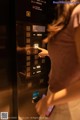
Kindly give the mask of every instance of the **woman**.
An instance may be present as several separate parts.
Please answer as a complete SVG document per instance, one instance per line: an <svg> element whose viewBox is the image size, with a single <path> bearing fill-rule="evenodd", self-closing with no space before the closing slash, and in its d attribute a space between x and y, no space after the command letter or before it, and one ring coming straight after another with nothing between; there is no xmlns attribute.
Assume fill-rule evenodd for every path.
<svg viewBox="0 0 80 120"><path fill-rule="evenodd" d="M48 26L48 30L49 34L47 38L43 41L47 43L48 43L48 51L45 50L40 48L42 51L39 55L40 56L44 55L43 52L50 57L51 63L51 70L49 76L49 89L47 95L37 103L36 108L37 111L40 116L44 116L45 116L46 111L48 108L48 106L57 104L59 105L56 105L50 117L49 116L50 120L80 120L80 99L74 100L76 101L68 102L70 100L68 99L64 99L72 95L74 93L70 91L74 90L76 83L76 86L79 86L75 88L79 88L76 90L79 91L80 83L80 64L78 60L75 42L75 35L80 26L80 4L77 2L80 2L80 0L72 0L69 2L75 2L71 4L70 4L66 2L66 4L59 4L57 8L59 11L59 15L58 19L54 21L51 25ZM61 103L61 98L63 98L62 101ZM78 97L79 93L78 91L78 95L77 95ZM45 120L46 118L44 117L44 119ZM68 90L68 92L65 91ZM71 85L72 87L69 86ZM41 120L43 119L42 117ZM68 94L69 96L67 96ZM57 99L57 103L56 101ZM59 101L60 99L60 103ZM67 103L65 103L66 101Z"/></svg>

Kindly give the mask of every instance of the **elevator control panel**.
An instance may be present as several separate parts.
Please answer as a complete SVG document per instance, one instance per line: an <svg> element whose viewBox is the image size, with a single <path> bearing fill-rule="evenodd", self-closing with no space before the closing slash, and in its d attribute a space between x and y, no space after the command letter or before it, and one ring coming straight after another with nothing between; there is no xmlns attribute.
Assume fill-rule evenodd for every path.
<svg viewBox="0 0 80 120"><path fill-rule="evenodd" d="M42 47L45 48L46 47L44 43L42 41L44 37L44 35L46 31L46 27L43 25L37 25L34 24L30 25L26 25L26 47L30 47L34 50L32 51L34 52L30 51L31 52L27 51L26 56L26 77L37 76L35 75L41 74L42 70L42 67L45 62L45 58L43 59L39 58L38 54L40 51L39 52L38 47Z"/></svg>
<svg viewBox="0 0 80 120"><path fill-rule="evenodd" d="M16 39L17 40L19 44L17 44L21 47L25 47L26 48L25 61L25 65L21 63L23 66L25 73L26 78L29 79L34 79L32 78L36 79L34 78L38 79L39 77L39 82L40 84L44 83L44 79L46 79L47 79L48 76L48 74L46 74L46 70L47 70L46 66L47 66L46 62L46 58L40 58L38 54L40 53L38 52L42 52L37 48L39 47L47 49L46 48L46 44L43 43L43 39L45 38L46 34L46 25L41 25L29 23L17 23L16 25L17 29L15 30L17 30ZM46 82L47 84L47 80L46 80Z"/></svg>

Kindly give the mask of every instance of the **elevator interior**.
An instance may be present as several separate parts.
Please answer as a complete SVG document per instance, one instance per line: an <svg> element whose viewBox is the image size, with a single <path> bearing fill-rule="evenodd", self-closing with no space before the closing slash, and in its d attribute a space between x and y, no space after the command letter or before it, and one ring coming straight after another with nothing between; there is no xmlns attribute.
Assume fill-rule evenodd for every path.
<svg viewBox="0 0 80 120"><path fill-rule="evenodd" d="M23 47L29 48L27 47L30 47L34 49L32 51L27 50L26 53L20 54L22 53L17 53L17 67L18 75L17 79L18 89L18 117L23 120L26 119L36 119L38 120L38 115L36 112L35 107L36 103L40 97L42 97L43 94L46 94L48 83L48 76L50 68L50 61L48 57L42 58L39 57L38 54L40 52L36 47L38 46L47 49L47 44L44 44L42 40L47 36L47 24L52 21L49 18L47 21L47 17L50 18L51 18L51 14L48 13L49 10L47 9L52 9L46 6L51 2L44 0L39 0L41 1L36 0L32 0L30 1L26 0L22 1L20 0L16 2L16 38L17 46L24 48Z"/></svg>
<svg viewBox="0 0 80 120"><path fill-rule="evenodd" d="M35 106L35 102L34 105L32 101L33 99L33 93L39 92L39 97L46 92L48 83L47 82L48 79L49 65L47 65L49 61L49 58L39 58L38 55L39 52L38 49L33 49L34 52L33 53L30 51L25 52L27 53L17 57L22 57L20 58L22 59L18 58L18 66L20 66L20 68L18 70L18 97L18 108L19 116L23 117L21 118L28 117L36 117L35 114L36 116ZM42 38L44 37L45 31L45 26L32 24L25 23L27 24L21 23L20 23L16 25L18 26L16 27L20 27L17 25L21 25L21 29L23 33L22 35L20 32L20 34L18 33L18 36L15 37L19 40L17 41L19 41L24 39L24 43L25 47L33 47L38 45L39 46L45 48L43 47L47 47L43 44L42 43ZM19 32L20 28L18 28L19 30L17 31ZM38 99L37 97L36 99Z"/></svg>
<svg viewBox="0 0 80 120"><path fill-rule="evenodd" d="M48 57L43 58L39 58L38 55L39 51L38 49L34 49L32 53L32 51L27 51L26 54L22 53L17 53L16 49L17 45L22 48L23 47L38 47L36 46L42 47L47 49L47 45L42 42L42 41L47 35L47 24L51 22L55 15L55 11L52 16L51 10L52 12L53 8L48 6L49 4L51 7L52 1L42 0L19 0L15 1L15 7L14 5L14 1L5 0L1 0L0 3L0 16L1 14L0 23L0 84L0 113L3 112L8 112L8 116L10 120L18 119L22 119L20 120L27 119L37 119L38 116L35 110L35 105L38 99L44 94L46 94L48 83L48 76L50 68L50 61ZM15 13L12 11L16 11ZM15 20L15 16L16 14L16 18Z"/></svg>

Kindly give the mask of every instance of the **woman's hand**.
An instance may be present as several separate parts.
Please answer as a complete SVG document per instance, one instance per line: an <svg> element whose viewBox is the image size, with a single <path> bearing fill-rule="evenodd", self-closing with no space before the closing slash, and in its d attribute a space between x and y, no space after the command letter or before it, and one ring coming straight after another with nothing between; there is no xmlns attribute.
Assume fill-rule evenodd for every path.
<svg viewBox="0 0 80 120"><path fill-rule="evenodd" d="M40 58L41 56L42 58L46 56L48 56L48 51L45 49L38 47L39 48L37 49L42 51L38 54Z"/></svg>
<svg viewBox="0 0 80 120"><path fill-rule="evenodd" d="M47 101L46 95L44 98L40 99L36 105L36 109L37 113L41 116L45 116L46 112L48 110Z"/></svg>
<svg viewBox="0 0 80 120"><path fill-rule="evenodd" d="M48 93L46 97L45 95L41 98L43 99L40 99L36 105L36 110L38 114L42 117L45 117L48 111L48 108L54 106L53 98L54 94L51 92L49 92L49 95Z"/></svg>

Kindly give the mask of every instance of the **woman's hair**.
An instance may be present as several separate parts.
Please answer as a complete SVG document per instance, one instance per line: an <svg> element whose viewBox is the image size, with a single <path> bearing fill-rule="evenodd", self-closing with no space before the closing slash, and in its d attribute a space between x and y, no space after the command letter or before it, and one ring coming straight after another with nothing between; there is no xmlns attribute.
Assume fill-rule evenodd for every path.
<svg viewBox="0 0 80 120"><path fill-rule="evenodd" d="M66 27L69 22L72 11L77 4L78 6L78 3L80 0L64 0L62 1L66 3L62 4L63 3L59 4L61 3L57 4L58 15L57 16L57 20L55 20L50 24L48 26L48 30L47 28L48 34L47 38L46 38L42 41L46 43L50 40L50 39L60 31ZM70 4L71 3L68 2L75 2Z"/></svg>

